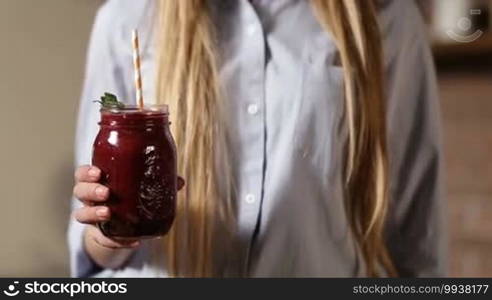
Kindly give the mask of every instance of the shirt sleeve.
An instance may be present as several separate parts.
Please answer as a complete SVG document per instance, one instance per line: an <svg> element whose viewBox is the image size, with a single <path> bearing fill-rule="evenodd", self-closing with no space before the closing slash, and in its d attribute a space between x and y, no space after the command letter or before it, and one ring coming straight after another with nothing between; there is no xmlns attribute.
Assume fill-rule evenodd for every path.
<svg viewBox="0 0 492 300"><path fill-rule="evenodd" d="M401 38L393 42L394 57L387 66L387 79L389 86L388 123L390 166L390 204L386 231L389 250L400 276L405 277L433 277L446 275L447 253L446 249L447 237L444 224L443 175L440 118L436 78L433 60L422 19L412 1L400 1L407 3L404 20L408 23L393 33Z"/></svg>
<svg viewBox="0 0 492 300"><path fill-rule="evenodd" d="M91 164L92 144L98 131L98 124L99 118L98 105L92 101L99 99L104 92L110 92L115 94L121 99L127 99L124 88L121 69L118 63L113 42L117 27L111 6L112 1L108 1L98 11L93 28L88 50L85 78L82 95L80 100L75 145L75 166ZM71 216L67 235L69 248L71 277L84 277L93 276L99 269L86 253L83 244L83 232L86 225L78 223ZM71 199L72 210L82 205L75 199Z"/></svg>

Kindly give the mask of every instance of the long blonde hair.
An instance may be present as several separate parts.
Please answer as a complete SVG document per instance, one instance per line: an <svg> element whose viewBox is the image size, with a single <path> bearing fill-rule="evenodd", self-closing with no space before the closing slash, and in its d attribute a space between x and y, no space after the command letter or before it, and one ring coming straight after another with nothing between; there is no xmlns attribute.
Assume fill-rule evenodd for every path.
<svg viewBox="0 0 492 300"><path fill-rule="evenodd" d="M212 259L214 226L220 221L233 232L234 209L231 182L224 182L224 178L230 180L230 172L227 163L221 165L222 178L219 191L216 154L227 155L227 144L221 111L223 98L220 93L216 56L216 37L206 0L159 1L157 98L170 105L172 128L178 148L178 171L188 182L184 191L180 192L177 209L177 219L171 231L166 238L166 265L171 275L178 276L217 276ZM381 40L373 1L361 0L311 0L312 7L321 26L331 34L338 48L344 73L345 89L345 108L344 119L349 132L346 147L346 163L344 168L346 209L352 232L363 255L368 276L377 276L385 272L391 276L396 274L384 240L384 226L388 204L388 162L386 146L385 99L383 92L383 74ZM227 156L221 156L221 161L227 162Z"/></svg>

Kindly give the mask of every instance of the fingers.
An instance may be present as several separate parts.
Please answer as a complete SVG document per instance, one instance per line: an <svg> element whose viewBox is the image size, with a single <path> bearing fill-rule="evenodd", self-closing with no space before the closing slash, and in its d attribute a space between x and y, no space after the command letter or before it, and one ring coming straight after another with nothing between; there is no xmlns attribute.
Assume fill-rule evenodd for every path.
<svg viewBox="0 0 492 300"><path fill-rule="evenodd" d="M111 249L134 248L138 247L140 245L140 241L136 239L124 239L126 240L111 239L103 235L101 231L95 226L91 226L88 230L89 238L92 238L99 246L109 248Z"/></svg>
<svg viewBox="0 0 492 300"><path fill-rule="evenodd" d="M109 220L110 216L110 211L108 207L102 206L85 206L75 210L74 209L73 216L78 222L86 224L94 224L98 222L105 221Z"/></svg>
<svg viewBox="0 0 492 300"><path fill-rule="evenodd" d="M97 202L106 201L109 196L109 189L103 185L95 183L79 182L74 186L73 193L76 198L82 201L89 202Z"/></svg>
<svg viewBox="0 0 492 300"><path fill-rule="evenodd" d="M78 168L75 172L75 181L78 182L97 182L100 178L101 174L101 170L98 168L94 166L85 165Z"/></svg>
<svg viewBox="0 0 492 300"><path fill-rule="evenodd" d="M177 189L178 191L182 189L183 188L185 184L185 180L182 177L178 176L177 181Z"/></svg>

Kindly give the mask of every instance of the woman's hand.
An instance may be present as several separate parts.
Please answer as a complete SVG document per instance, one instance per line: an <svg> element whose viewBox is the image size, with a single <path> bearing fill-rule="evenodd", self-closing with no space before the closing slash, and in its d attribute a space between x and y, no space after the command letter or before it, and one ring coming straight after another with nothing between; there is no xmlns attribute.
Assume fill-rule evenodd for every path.
<svg viewBox="0 0 492 300"><path fill-rule="evenodd" d="M135 240L119 240L105 237L95 224L99 222L109 220L111 212L108 207L102 206L102 203L108 199L109 195L109 189L98 183L102 172L97 167L91 166L82 166L77 169L75 173L75 185L73 191L74 196L83 203L83 207L74 210L73 216L78 222L89 225L84 232L83 238L85 251L92 259L96 264L103 268L116 269L121 268L128 260L134 251L139 245L141 241Z"/></svg>
<svg viewBox="0 0 492 300"><path fill-rule="evenodd" d="M111 213L108 207L101 205L108 199L110 191L107 187L98 183L102 172L96 166L80 166L75 173L75 185L73 191L74 196L83 203L83 207L75 210L72 216L79 222L88 225L84 233L84 246L86 251L96 264L104 268L116 269L122 267L134 251L140 244L139 239L129 239L121 240L105 237L96 225L99 222L109 220ZM178 177L178 190L182 190L186 182L180 177Z"/></svg>
<svg viewBox="0 0 492 300"><path fill-rule="evenodd" d="M94 166L80 166L75 173L75 185L73 191L74 196L83 203L83 207L76 209L73 213L74 218L81 223L91 225L95 225L96 223L109 220L111 212L108 207L101 205L109 198L109 189L103 185L98 183L101 173L100 169ZM138 246L140 242L136 239L130 240L121 240L109 238L103 235L101 231L95 226L89 226L85 233L85 238L86 242L92 241L96 243L100 246L112 249L125 248L134 248Z"/></svg>

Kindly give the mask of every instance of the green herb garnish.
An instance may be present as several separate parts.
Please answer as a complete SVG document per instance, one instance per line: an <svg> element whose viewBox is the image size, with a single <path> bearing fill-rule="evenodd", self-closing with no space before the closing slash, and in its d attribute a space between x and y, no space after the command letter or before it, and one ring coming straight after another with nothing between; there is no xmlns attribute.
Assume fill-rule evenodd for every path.
<svg viewBox="0 0 492 300"><path fill-rule="evenodd" d="M115 108L121 109L125 108L125 104L121 102L119 102L116 95L109 93L106 92L103 96L101 96L100 100L93 101L99 103L100 103L102 107L106 109Z"/></svg>

